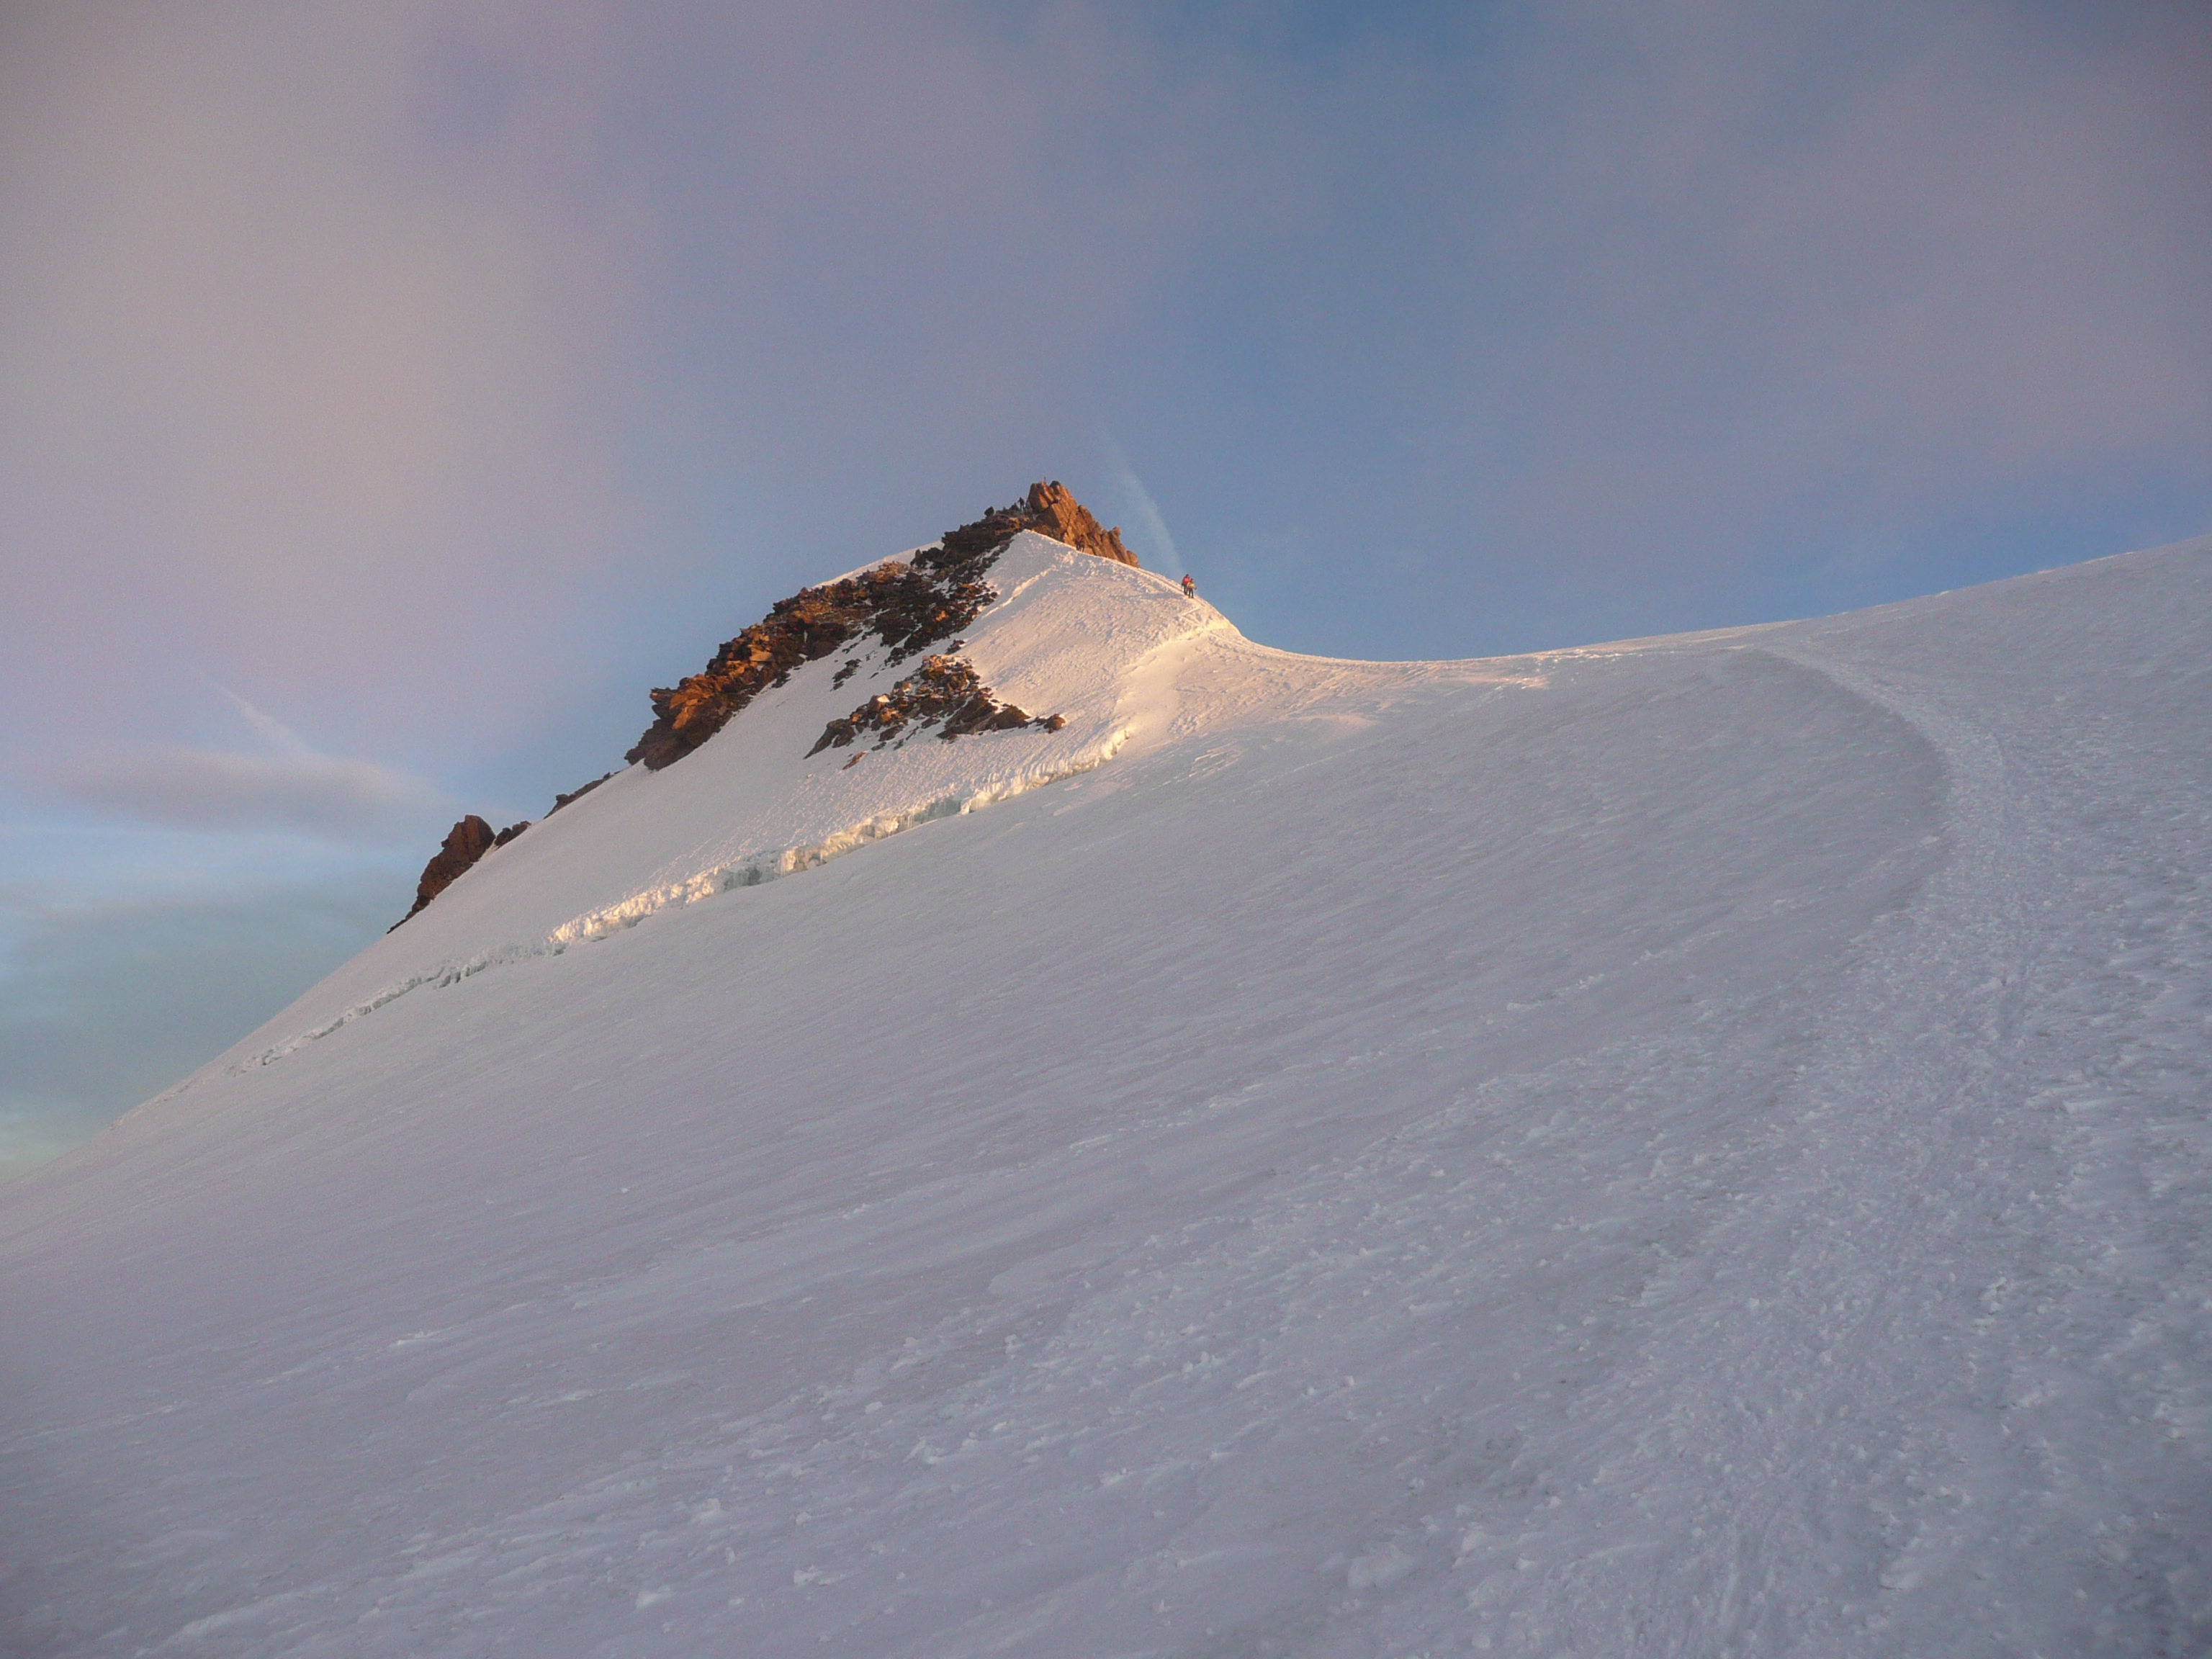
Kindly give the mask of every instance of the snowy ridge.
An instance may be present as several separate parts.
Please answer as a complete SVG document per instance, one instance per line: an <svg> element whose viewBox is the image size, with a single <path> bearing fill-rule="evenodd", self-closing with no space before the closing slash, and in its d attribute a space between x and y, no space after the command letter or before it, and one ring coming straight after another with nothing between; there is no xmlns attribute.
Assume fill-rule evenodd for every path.
<svg viewBox="0 0 2212 1659"><path fill-rule="evenodd" d="M1081 775L1113 758L1130 734L1126 729L1115 732L1091 754L1054 766L1039 768L967 793L949 794L902 811L882 814L843 830L811 846L750 854L738 863L709 868L673 884L646 890L618 903L579 917L554 930L549 943L556 947L594 939L635 923L669 905L688 903L817 866L863 844L943 817L973 812L1031 789Z"/></svg>
<svg viewBox="0 0 2212 1659"><path fill-rule="evenodd" d="M812 779L792 763L836 701L799 674L676 768L609 782L572 830L501 848L416 919L441 929L313 994L271 1031L310 1030L388 987L744 858L1066 761L1127 730L1114 762L872 842L863 854L395 999L266 1066L220 1073L0 1193L0 1318L38 1340L0 1349L0 1469L27 1540L1 1556L0 1651L23 1655L501 1653L1438 1655L2203 1653L2212 1642L2212 545L2200 543L1831 619L1467 664L1351 665L1266 651L1140 574L1034 559L975 647L1000 696L1070 715L1067 731L916 744Z"/></svg>
<svg viewBox="0 0 2212 1659"><path fill-rule="evenodd" d="M963 653L1005 699L1068 718L1061 732L986 732L942 744L924 729L886 750L857 747L808 755L823 726L912 671L870 642L804 666L685 760L657 775L633 766L480 862L428 908L207 1069L232 1074L268 1065L421 988L445 988L489 969L590 943L659 912L810 869L873 841L944 817L969 813L1104 765L1133 738L1164 726L1176 710L1173 674L1191 649L1242 638L1212 607L1190 602L1166 579L1077 552L1039 535L1023 533L1000 555L989 576L1000 597L967 631ZM612 896L556 917L553 893L577 902L595 891Z"/></svg>
<svg viewBox="0 0 2212 1659"><path fill-rule="evenodd" d="M866 843L934 820L972 812L1032 789L1079 775L1114 758L1131 733L1125 728L1112 733L1093 755L986 786L971 793L950 795L902 812L883 814L830 836L814 845L750 854L737 864L711 867L678 882L645 890L622 902L570 920L535 945L504 945L483 951L464 962L446 963L432 972L409 975L319 1024L225 1064L228 1074L268 1065L422 987L448 987L488 969L536 957L560 954L573 945L593 941L635 924L668 907L691 903L813 868ZM167 1101L189 1085L190 1079L155 1098Z"/></svg>

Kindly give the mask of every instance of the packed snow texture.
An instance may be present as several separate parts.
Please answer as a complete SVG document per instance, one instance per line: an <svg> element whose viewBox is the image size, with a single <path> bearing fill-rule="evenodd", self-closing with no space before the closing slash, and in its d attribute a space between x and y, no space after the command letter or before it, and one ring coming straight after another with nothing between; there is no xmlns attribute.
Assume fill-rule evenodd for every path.
<svg viewBox="0 0 2212 1659"><path fill-rule="evenodd" d="M891 669L813 663L665 774L625 773L507 848L257 1035L88 1147L0 1191L1 1650L10 1655L2203 1654L2212 1644L2212 543L2141 554L1838 618L1483 662L1367 665L1267 651L1156 577L1023 538L967 653L1000 696L1069 726L806 759L807 745Z"/></svg>

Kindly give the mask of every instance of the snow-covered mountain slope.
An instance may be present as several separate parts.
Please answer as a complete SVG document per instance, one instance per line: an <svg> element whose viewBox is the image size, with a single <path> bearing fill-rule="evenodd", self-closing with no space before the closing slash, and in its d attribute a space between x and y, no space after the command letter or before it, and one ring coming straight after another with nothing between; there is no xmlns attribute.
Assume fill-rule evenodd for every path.
<svg viewBox="0 0 2212 1659"><path fill-rule="evenodd" d="M967 653L1000 696L1067 726L805 757L823 725L888 681L813 663L666 771L626 773L507 847L246 1043L82 1151L0 1191L1 1649L10 1654L2203 1653L2212 1642L2212 544L2194 544L1830 620L1479 663L1359 665L1266 651L1153 577L1025 538L1004 556Z"/></svg>
<svg viewBox="0 0 2212 1659"><path fill-rule="evenodd" d="M660 909L812 866L858 844L940 816L960 813L1099 765L1130 741L1176 719L1177 667L1212 635L1239 638L1215 610L1188 601L1173 582L1024 532L1001 553L988 574L999 601L968 630L961 654L1003 701L1067 720L1062 730L976 733L948 744L920 731L893 747L866 742L811 753L826 726L916 672L916 659L894 663L884 641L865 637L763 695L708 745L659 774L632 766L485 859L430 907L328 979L228 1060L253 1065L410 988L600 936Z"/></svg>

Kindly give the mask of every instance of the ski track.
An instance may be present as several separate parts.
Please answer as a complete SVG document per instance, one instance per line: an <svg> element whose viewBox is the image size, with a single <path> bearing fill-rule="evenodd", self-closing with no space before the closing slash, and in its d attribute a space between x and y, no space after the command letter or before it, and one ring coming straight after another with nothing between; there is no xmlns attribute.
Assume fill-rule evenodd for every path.
<svg viewBox="0 0 2212 1659"><path fill-rule="evenodd" d="M2121 562L1824 623L1546 657L1508 681L1401 678L1298 707L1302 738L1206 715L1285 666L1254 653L1243 691L1205 684L1198 656L1154 664L1181 688L1145 753L966 824L964 848L904 836L774 899L793 918L1014 858L1030 837L1133 875L1175 799L1263 836L1246 860L1261 912L1282 918L1281 963L1209 939L1197 971L1255 975L1259 1000L1212 982L1080 1036L1062 953L971 988L950 1029L1019 1030L1007 998L1042 999L1050 1042L975 1062L1035 1116L976 1103L926 1123L851 1107L775 1128L777 1153L734 1195L661 1152L650 1210L608 1200L589 1248L542 1261L449 1212L465 1285L337 1317L309 1294L173 1352L110 1362L69 1422L15 1423L4 1448L19 1493L79 1481L81 1516L43 1510L40 1563L3 1582L9 1654L767 1653L2194 1655L2212 1650L2211 1134L2206 892L2212 763L2201 551ZM1492 955L1547 914L1562 930L1462 998L1346 945L1341 918L1415 948L1423 902L1340 897L1290 830L1355 781L1376 798L1330 826L1395 824L1389 869L1444 868L1453 794L1416 794L1393 737L1435 745L1540 684L1557 690L1559 730L1467 775L1513 803L1566 802L1558 820L1509 823L1534 851L1501 872L1575 872L1547 895L1462 899ZM299 1100L340 1085L362 1043L487 1042L565 973L570 1005L633 1029L632 962L708 962L757 919L716 905L385 1011L293 1057ZM1639 845L1602 827L1641 811L1702 850L1727 828L1666 779L1713 766L1808 877L1677 914L1592 885ZM1770 703L1859 797L1887 777L1888 842L1841 828L1691 734L1669 760L1576 758L1626 721L1621 756L1641 757L1675 698L1686 714ZM698 1086L650 1048L610 1056L633 1111ZM484 1191L523 1231L571 1188L517 1178ZM414 1169L401 1125L361 1117L351 1158ZM280 1165L308 1118L288 1107L246 1154ZM819 1171L858 1124L885 1138L828 1189ZM966 1064L937 1051L902 1089L936 1100ZM1358 963L1379 983L1348 1006L1319 990ZM377 1085L434 1099L434 1057ZM467 1128L424 1105L421 1127L468 1158ZM1027 878L988 901L1019 908L1060 890ZM289 1523L273 1498L307 1491L329 1510ZM217 1114L184 1163L222 1158ZM578 1159L610 1158L610 1127L577 1139ZM11 1237L36 1242L63 1224L38 1211ZM642 1128L688 1142L672 1107Z"/></svg>

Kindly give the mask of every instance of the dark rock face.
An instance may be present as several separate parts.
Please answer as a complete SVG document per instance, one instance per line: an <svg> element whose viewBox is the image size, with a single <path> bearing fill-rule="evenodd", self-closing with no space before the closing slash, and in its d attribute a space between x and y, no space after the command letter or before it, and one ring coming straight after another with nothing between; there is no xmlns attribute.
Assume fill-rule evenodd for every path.
<svg viewBox="0 0 2212 1659"><path fill-rule="evenodd" d="M394 927L410 919L496 845L505 845L529 826L526 820L495 835L488 821L472 813L456 823L443 842L440 851L429 860L419 881L416 897L411 908Z"/></svg>
<svg viewBox="0 0 2212 1659"><path fill-rule="evenodd" d="M971 665L948 653L927 658L919 672L857 708L851 715L830 721L808 755L817 754L825 748L847 746L866 733L876 733L875 749L902 745L908 737L938 726L937 736L945 742L975 732L1035 726L1049 732L1061 729L1066 722L1060 715L1031 717L1018 707L996 702Z"/></svg>

